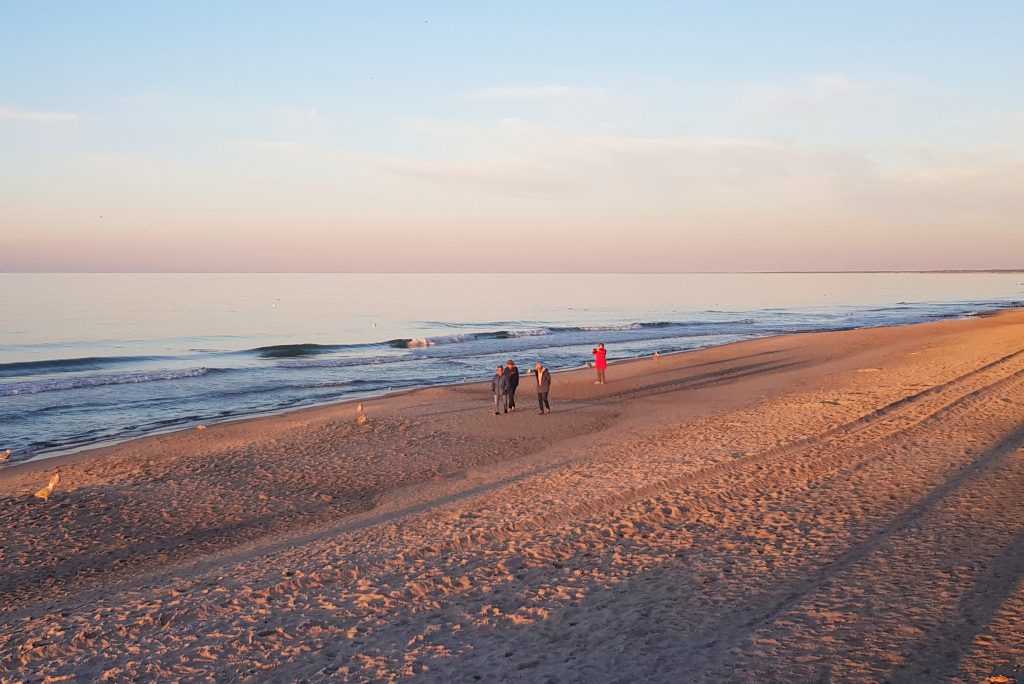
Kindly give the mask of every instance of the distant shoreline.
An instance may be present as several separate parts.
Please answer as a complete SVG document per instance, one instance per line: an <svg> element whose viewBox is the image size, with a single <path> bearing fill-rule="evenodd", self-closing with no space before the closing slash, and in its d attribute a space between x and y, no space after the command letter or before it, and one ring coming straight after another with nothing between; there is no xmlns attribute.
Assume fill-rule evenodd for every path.
<svg viewBox="0 0 1024 684"><path fill-rule="evenodd" d="M34 454L27 459L10 462L0 470L0 475L22 468L46 467L66 462L75 462L111 452L129 443L175 436L211 426L219 426L293 417L306 413L357 405L367 402L388 400L431 390L478 387L487 385L487 380L477 380L470 382L460 381L407 387L392 391L372 392L295 407L287 407L217 418L210 418L88 444L55 449ZM664 359L683 355L713 351L761 341L782 340L802 335L829 334L840 332L881 330L888 328L910 328L933 325L936 320L905 324L865 326L836 330L817 330L798 332L790 332L702 347L661 352L658 357ZM651 359L646 356L609 358L609 366L641 364ZM591 369L591 362L553 370L553 375L577 374ZM973 316L975 319L1004 315L1022 308L1009 306ZM532 370L527 369L522 377L531 378Z"/></svg>
<svg viewBox="0 0 1024 684"><path fill-rule="evenodd" d="M387 390L477 378L484 358L538 358L555 370L579 364L599 338L620 358L637 357L782 332L890 325L968 315L1024 303L1024 275L886 275L409 275L84 275L54 275L12 275L2 280L12 302L0 341L0 401L6 416L3 448L13 449L12 461L59 454L179 428L376 395ZM487 291L513 291L508 303L495 308ZM472 290L470 299L454 308L450 302Z"/></svg>
<svg viewBox="0 0 1024 684"><path fill-rule="evenodd" d="M207 270L181 271L30 271L0 270L1 275L90 275L96 274L123 275L230 274L268 275L272 274L341 275L735 275L860 274L1024 274L1024 267L1009 269L943 269L921 270L777 270L755 271L641 271L605 272L527 271L296 271L292 270L274 271L229 271Z"/></svg>

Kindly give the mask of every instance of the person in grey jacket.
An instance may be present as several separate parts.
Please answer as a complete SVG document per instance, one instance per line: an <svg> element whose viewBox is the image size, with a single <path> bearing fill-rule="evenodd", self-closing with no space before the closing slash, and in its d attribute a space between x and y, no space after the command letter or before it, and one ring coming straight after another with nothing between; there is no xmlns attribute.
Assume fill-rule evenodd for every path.
<svg viewBox="0 0 1024 684"><path fill-rule="evenodd" d="M540 363L537 363L535 368L538 386L537 390L538 394L539 412L541 414L545 413L545 408L550 414L551 408L548 399L551 383L551 378L550 371Z"/></svg>
<svg viewBox="0 0 1024 684"><path fill-rule="evenodd" d="M496 372L491 381L491 387L494 398L494 415L500 415L499 407L502 408L504 413L508 413L507 398L509 386L508 381L508 377L504 372L504 367L499 365Z"/></svg>

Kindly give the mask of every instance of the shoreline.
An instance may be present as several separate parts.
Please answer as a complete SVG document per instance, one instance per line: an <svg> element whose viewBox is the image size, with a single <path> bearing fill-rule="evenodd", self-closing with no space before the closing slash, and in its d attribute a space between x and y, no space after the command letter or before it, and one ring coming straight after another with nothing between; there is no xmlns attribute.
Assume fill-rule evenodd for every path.
<svg viewBox="0 0 1024 684"><path fill-rule="evenodd" d="M963 273L970 274L1005 274L1024 273L1024 268L1016 269L940 269L918 270L875 270L801 271L698 271L664 272L660 271L614 272L584 272L562 271L543 272L511 271L450 271L446 272L428 271L241 271L97 271L8 271L0 270L0 274L21 275L146 275L152 274L181 275L204 274L248 274L257 275L280 274L329 274L422 275L578 275L690 275L713 274L735 275L750 274L860 274L864 273L951 274Z"/></svg>
<svg viewBox="0 0 1024 684"><path fill-rule="evenodd" d="M537 416L530 385L521 383L518 411L496 418L484 382L423 388L362 402L369 421L357 425L354 400L170 433L5 470L0 476L0 673L28 671L37 679L345 679L355 681L552 679L677 681L682 677L737 681L982 680L1024 661L1024 385L1024 310L1010 309L989 316L902 326L769 337L610 365L608 385L595 385L589 367L555 374L551 415ZM47 503L31 497L57 463L63 479Z"/></svg>
<svg viewBox="0 0 1024 684"><path fill-rule="evenodd" d="M486 386L489 381L479 380L471 382L455 382L412 387L311 404L306 406L287 408L210 420L200 423L204 428L214 426L281 417L291 414L396 397L433 389L459 387ZM61 459L84 456L90 453L100 456L107 451L129 443L182 433L197 429L198 425L177 426L133 436L62 450L41 453L24 460L10 462L0 467L0 476L18 467ZM769 335L717 345L665 352L659 355L664 358L709 349L714 349L756 340L802 334L808 334L803 332L791 332L778 335ZM641 362L651 357L632 357L621 359L609 359L608 366ZM550 371L555 375L584 371L592 367L587 364ZM977 315L993 315L999 311L1010 311L1014 308L1009 308ZM810 331L811 332L836 332L840 330ZM523 378L535 377L523 374Z"/></svg>
<svg viewBox="0 0 1024 684"><path fill-rule="evenodd" d="M0 465L0 479L6 472L42 463L52 464L56 467L63 463L77 462L79 457L101 456L108 451L126 444L196 430L198 425L181 425L130 436L67 449L59 449L34 455L27 459ZM368 394L297 407L292 407L204 421L200 425L207 427L280 417L295 413L378 400L433 389L459 386L486 385L487 380L466 383L458 382L412 387L389 392ZM907 324L903 323L870 326L787 332L703 347L665 352L659 355L664 358L760 340L810 334L824 334L857 330L911 327L949 320L962 320L993 316L1022 309L1022 307L1007 307L999 309L942 319ZM609 359L609 366L642 362L651 358L646 356L621 359ZM591 367L587 364L551 371L555 375L583 371Z"/></svg>

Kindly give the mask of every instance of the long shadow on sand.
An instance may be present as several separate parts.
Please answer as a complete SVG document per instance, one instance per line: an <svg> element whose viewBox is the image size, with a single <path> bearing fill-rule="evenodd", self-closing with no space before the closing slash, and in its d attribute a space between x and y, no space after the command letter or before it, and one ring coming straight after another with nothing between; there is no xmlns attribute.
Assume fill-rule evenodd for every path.
<svg viewBox="0 0 1024 684"><path fill-rule="evenodd" d="M703 641L709 651L715 651L722 658L743 639L755 633L758 628L770 624L774 619L830 582L835 576L861 562L882 548L898 532L919 520L938 506L948 496L971 480L983 474L1016 451L1024 440L1024 425L1022 425L957 473L867 538L853 545L834 561L775 587L759 602L754 600L740 612L703 630L705 634ZM737 639L720 639L720 634L737 634ZM1006 599L995 598L995 609ZM820 676L828 678L827 666ZM969 644L960 644L965 650Z"/></svg>
<svg viewBox="0 0 1024 684"><path fill-rule="evenodd" d="M340 501L329 503L310 503L285 511L275 511L220 524L183 526L161 529L162 521L152 508L146 510L147 517L118 527L121 532L104 539L88 536L89 514L101 502L106 502L107 510L125 506L129 497L122 488L108 487L83 487L44 504L25 497L7 497L0 500L0 505L7 510L23 507L33 518L31 522L39 531L32 548L19 553L38 559L45 554L49 557L24 569L0 573L0 600L7 607L18 606L24 597L45 597L49 591L54 599L68 585L84 580L110 582L110 576L124 572L131 574L158 569L196 555L207 554L260 538L265 535L282 533L292 526L307 523L309 516L349 516L373 508L374 497L353 491ZM76 514L76 524L73 528L64 517ZM5 549L5 564L10 565L10 549ZM122 531L136 532L138 536L128 539ZM56 538L59 529L66 541ZM46 534L47 528L55 531L49 538Z"/></svg>
<svg viewBox="0 0 1024 684"><path fill-rule="evenodd" d="M746 364L657 383L615 393L603 399L608 401L631 397L648 396L681 390L689 390L700 389L725 384L739 380L779 371L798 368L807 365L802 362L777 362L768 361L758 363Z"/></svg>
<svg viewBox="0 0 1024 684"><path fill-rule="evenodd" d="M962 597L955 610L941 626L907 650L912 656L911 662L892 675L893 682L948 681L958 674L964 659L969 656L976 637L986 631L1007 600L1021 585L1024 575L1024 532L1018 534L999 556L977 577L973 589ZM1019 430L996 449L1003 454L1011 453L1024 445L1024 430ZM1007 664L1011 669L1024 667L1024 660L1013 663L1007 657Z"/></svg>
<svg viewBox="0 0 1024 684"><path fill-rule="evenodd" d="M582 603L566 604L553 611L544 628L552 637L551 649L538 653L520 639L531 631L508 625L493 640L507 645L508 666L542 680L547 667L556 671L567 664L557 659L586 657L571 664L580 681L608 681L614 671L658 681L703 681L729 670L733 652L791 609L825 587L845 571L885 548L897 533L915 523L941 505L948 496L1011 456L1024 442L1023 425L881 527L847 548L830 562L808 566L777 579L768 574L757 580L758 589L744 593L738 601L705 600L708 567L729 572L729 564L714 547L714 529L700 548L665 551L676 557L665 564L638 574L623 582L588 595ZM970 650L974 636L982 632L1024 575L1024 534L1018 535L979 580L975 590L963 598L945 630L917 644L894 639L893 649L912 655L912 665L885 678L894 681L947 681ZM815 671L814 681L829 681L835 676L829 661L807 666ZM472 673L478 664L469 648L462 673ZM471 644L476 637L472 628L459 635L460 644ZM571 559L561 563L572 568Z"/></svg>

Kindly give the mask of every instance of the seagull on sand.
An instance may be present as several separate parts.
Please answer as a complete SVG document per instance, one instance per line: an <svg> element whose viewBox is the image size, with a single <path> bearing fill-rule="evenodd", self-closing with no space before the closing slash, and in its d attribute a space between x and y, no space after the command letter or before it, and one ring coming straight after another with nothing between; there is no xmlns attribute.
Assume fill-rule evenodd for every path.
<svg viewBox="0 0 1024 684"><path fill-rule="evenodd" d="M43 500L43 501L47 501L56 486L60 481L60 477L58 473L55 473L50 479L47 486L35 492L34 496Z"/></svg>

